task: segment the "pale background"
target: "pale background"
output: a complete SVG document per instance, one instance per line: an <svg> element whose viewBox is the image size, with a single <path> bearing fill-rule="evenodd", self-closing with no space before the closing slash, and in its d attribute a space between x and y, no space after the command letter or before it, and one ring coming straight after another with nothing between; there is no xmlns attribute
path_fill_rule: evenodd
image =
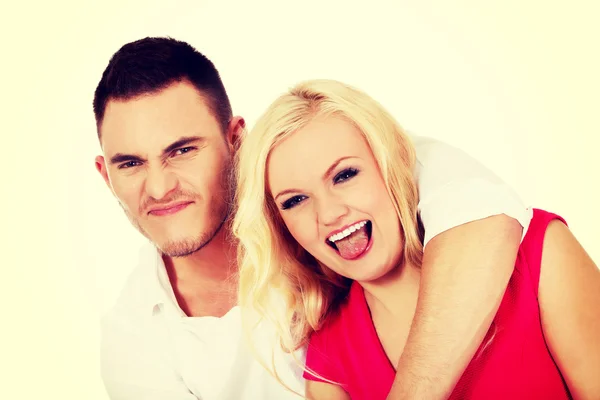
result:
<svg viewBox="0 0 600 400"><path fill-rule="evenodd" d="M229 92L235 113L245 116L250 127L269 102L296 81L308 78L334 78L358 86L382 102L408 130L418 134L436 137L458 146L485 163L516 188L527 203L562 214L596 262L600 261L599 156L600 115L599 5L598 1L387 1L236 1L103 1L4 2L1 11L1 151L3 231L3 268L1 278L0 399L107 399L99 377L98 318L115 299L135 260L136 251L144 241L131 227L94 168L93 157L99 152L91 106L93 91L111 55L124 43L151 35L167 35L190 42L215 62Z"/></svg>

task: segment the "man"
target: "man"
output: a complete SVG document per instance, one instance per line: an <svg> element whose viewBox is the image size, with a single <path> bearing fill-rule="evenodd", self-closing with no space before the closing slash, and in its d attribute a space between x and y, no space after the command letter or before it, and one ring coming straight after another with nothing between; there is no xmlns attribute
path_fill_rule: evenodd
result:
<svg viewBox="0 0 600 400"><path fill-rule="evenodd" d="M174 400L213 399L277 399L296 398L254 359L242 340L241 323L236 301L236 281L235 244L229 232L233 191L233 157L244 132L244 119L234 115L218 72L209 60L186 43L164 38L148 38L127 44L113 55L95 91L94 110L103 156L96 157L96 167L134 226L152 242L154 249L144 251L117 304L103 320L102 375L111 399L170 399ZM426 233L422 288L413 327L397 369L397 379L389 398L436 399L447 397L481 342L498 307L511 274L520 240L527 228L531 213L505 184L478 163L452 147L434 141L415 138L419 166L415 172L421 196L420 210ZM288 357L277 353L276 358L286 365L280 379L294 390L303 392L300 368Z"/></svg>

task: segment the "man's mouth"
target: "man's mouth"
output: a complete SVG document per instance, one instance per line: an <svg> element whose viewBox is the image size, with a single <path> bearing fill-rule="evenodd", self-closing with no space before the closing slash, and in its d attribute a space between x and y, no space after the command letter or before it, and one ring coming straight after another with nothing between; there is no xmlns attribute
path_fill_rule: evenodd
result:
<svg viewBox="0 0 600 400"><path fill-rule="evenodd" d="M166 205L152 208L147 214L157 216L162 216L174 214L185 208L189 205L193 203L193 201L182 201L180 202L173 203Z"/></svg>
<svg viewBox="0 0 600 400"><path fill-rule="evenodd" d="M327 244L339 253L341 257L347 260L352 260L361 256L370 247L372 232L372 221L366 220L354 224L340 232L330 236L326 241Z"/></svg>

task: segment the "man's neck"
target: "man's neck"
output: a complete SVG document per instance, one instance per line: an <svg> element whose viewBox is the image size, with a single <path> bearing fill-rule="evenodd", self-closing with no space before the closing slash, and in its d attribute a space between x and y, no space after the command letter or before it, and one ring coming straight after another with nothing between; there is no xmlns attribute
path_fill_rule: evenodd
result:
<svg viewBox="0 0 600 400"><path fill-rule="evenodd" d="M177 258L163 257L170 282L179 305L186 315L193 317L207 316L222 317L237 304L237 279L236 244L231 242L229 232L224 226L211 241L204 247L190 256Z"/></svg>

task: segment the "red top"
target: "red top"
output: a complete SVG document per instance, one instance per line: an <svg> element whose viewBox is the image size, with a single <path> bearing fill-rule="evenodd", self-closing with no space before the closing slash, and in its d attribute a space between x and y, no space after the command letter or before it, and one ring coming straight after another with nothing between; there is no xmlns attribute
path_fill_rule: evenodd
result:
<svg viewBox="0 0 600 400"><path fill-rule="evenodd" d="M537 299L543 241L546 228L551 220L556 219L566 223L560 216L536 209L525 237L519 249L514 271L492 326L481 346L461 377L449 399L569 399L570 395L559 371L546 345L541 325L539 306ZM362 287L355 282L352 286L347 300L336 315L331 317L322 329L312 335L308 349L306 364L308 368L325 378L341 384L354 400L366 399L371 400L385 399L395 378L395 368L386 356L373 325ZM305 371L304 378L320 381ZM483 347L495 330L495 335L487 347Z"/></svg>

